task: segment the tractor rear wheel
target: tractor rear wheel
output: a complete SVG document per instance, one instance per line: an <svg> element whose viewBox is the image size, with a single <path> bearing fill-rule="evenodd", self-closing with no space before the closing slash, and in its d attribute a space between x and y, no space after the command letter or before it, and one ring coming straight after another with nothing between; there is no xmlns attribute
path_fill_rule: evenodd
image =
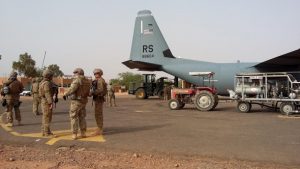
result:
<svg viewBox="0 0 300 169"><path fill-rule="evenodd" d="M211 92L203 90L204 91L200 91L195 97L196 97L195 102L195 106L196 106L198 110L203 111L209 111L213 109L216 105L216 101L214 96Z"/></svg>
<svg viewBox="0 0 300 169"><path fill-rule="evenodd" d="M137 99L146 99L147 97L145 90L142 88L141 88L137 90L135 94Z"/></svg>
<svg viewBox="0 0 300 169"><path fill-rule="evenodd" d="M217 94L214 95L215 103L212 109L212 110L216 108L218 104L219 99Z"/></svg>

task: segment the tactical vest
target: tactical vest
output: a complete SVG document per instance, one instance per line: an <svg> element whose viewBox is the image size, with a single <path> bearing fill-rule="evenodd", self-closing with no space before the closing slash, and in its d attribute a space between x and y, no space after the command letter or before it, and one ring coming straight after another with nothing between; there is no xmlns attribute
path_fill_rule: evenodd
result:
<svg viewBox="0 0 300 169"><path fill-rule="evenodd" d="M40 97L45 97L45 92L44 88L47 83L48 83L49 86L50 84L49 88L51 97L53 97L54 93L53 89L51 85L51 82L49 81L44 80L40 83L39 88L39 93Z"/></svg>
<svg viewBox="0 0 300 169"><path fill-rule="evenodd" d="M78 78L80 85L76 91L75 94L77 98L87 98L89 96L90 90L90 81L88 79L84 78Z"/></svg>
<svg viewBox="0 0 300 169"><path fill-rule="evenodd" d="M32 84L32 92L35 93L39 93L39 84L40 83L36 82Z"/></svg>
<svg viewBox="0 0 300 169"><path fill-rule="evenodd" d="M97 87L99 91L101 94L99 95L105 96L107 93L107 86L104 80L105 79L99 78L101 79L97 80L98 86L99 87Z"/></svg>
<svg viewBox="0 0 300 169"><path fill-rule="evenodd" d="M23 91L21 82L17 81L19 80L15 80L9 84L9 94L14 95L18 95Z"/></svg>

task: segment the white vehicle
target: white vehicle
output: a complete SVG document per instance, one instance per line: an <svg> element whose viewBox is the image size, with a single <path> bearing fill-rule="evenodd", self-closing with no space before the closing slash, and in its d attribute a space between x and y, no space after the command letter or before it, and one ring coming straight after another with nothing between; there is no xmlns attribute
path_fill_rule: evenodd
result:
<svg viewBox="0 0 300 169"><path fill-rule="evenodd" d="M21 93L20 92L20 96L31 96L31 91L25 90Z"/></svg>
<svg viewBox="0 0 300 169"><path fill-rule="evenodd" d="M249 73L237 74L235 77L235 87L234 91L230 90L229 91L231 99L237 99L238 103L237 107L238 111L246 113L250 111L253 104L257 104L265 107L269 107L275 110L279 109L282 114L286 115L290 115L294 113L300 113L300 83L292 75L285 72L275 72L273 73Z"/></svg>

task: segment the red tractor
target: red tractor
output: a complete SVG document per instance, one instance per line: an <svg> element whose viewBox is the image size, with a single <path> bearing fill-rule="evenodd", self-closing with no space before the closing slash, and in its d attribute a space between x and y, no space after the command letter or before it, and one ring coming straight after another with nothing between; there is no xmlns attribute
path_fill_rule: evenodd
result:
<svg viewBox="0 0 300 169"><path fill-rule="evenodd" d="M201 86L179 89L181 88L175 88L171 90L171 98L169 101L169 108L172 110L177 110L182 108L187 104L195 104L196 108L201 111L211 111L217 106L219 98L218 100L217 90L214 86L214 78L213 80L214 73L212 72L190 72L189 74L193 76L198 76L203 78L203 85ZM207 86L205 86L205 82L209 82Z"/></svg>

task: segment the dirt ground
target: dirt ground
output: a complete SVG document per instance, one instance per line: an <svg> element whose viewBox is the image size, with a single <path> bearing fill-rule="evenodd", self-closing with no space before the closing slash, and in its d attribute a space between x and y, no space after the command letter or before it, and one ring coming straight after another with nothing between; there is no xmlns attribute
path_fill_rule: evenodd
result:
<svg viewBox="0 0 300 169"><path fill-rule="evenodd" d="M162 169L160 168L167 169L179 168L190 169L257 169L296 168L298 167L280 165L278 164L262 163L229 159L218 159L209 157L191 156L180 156L164 154L143 154L131 152L100 152L78 147L58 147L55 149L39 149L32 147L18 147L14 146L0 145L0 168L5 169L29 169L33 168L48 169L56 169L60 168L71 169L92 168L109 169L155 169L153 168Z"/></svg>

